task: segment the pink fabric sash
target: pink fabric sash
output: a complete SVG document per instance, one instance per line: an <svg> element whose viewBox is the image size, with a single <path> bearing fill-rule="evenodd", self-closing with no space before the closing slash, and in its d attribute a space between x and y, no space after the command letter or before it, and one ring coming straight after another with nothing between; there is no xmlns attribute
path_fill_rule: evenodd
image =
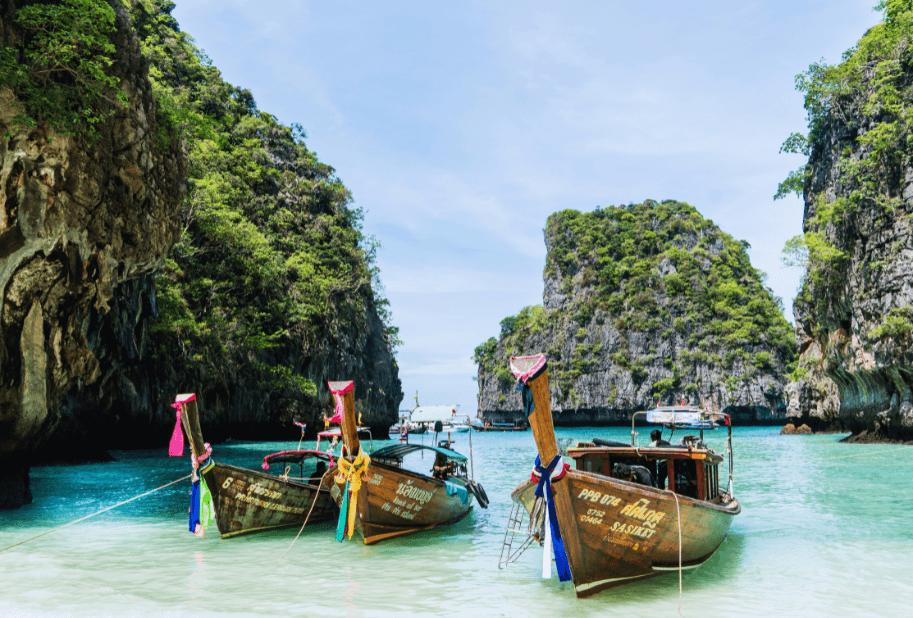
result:
<svg viewBox="0 0 913 618"><path fill-rule="evenodd" d="M176 397L175 403L170 406L176 409L176 422L169 445L169 456L181 456L184 448L184 437L181 425L182 408L183 404L196 399L195 393Z"/></svg>
<svg viewBox="0 0 913 618"><path fill-rule="evenodd" d="M327 420L327 422L341 424L343 417L343 406L342 395L354 390L354 381L347 383L349 384L338 391L334 391L330 386L330 391L333 395L335 402L335 412L334 416Z"/></svg>

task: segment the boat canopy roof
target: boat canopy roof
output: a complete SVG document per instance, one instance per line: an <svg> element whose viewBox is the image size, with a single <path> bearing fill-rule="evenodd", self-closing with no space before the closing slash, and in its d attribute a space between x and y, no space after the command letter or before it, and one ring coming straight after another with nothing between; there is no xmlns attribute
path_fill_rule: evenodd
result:
<svg viewBox="0 0 913 618"><path fill-rule="evenodd" d="M275 453L265 456L262 466L265 470L269 468L269 464L274 463L301 463L305 460L315 458L327 462L332 466L334 463L334 459L333 455L313 450L289 450Z"/></svg>
<svg viewBox="0 0 913 618"><path fill-rule="evenodd" d="M411 418L411 422L431 422L451 420L460 405L439 405L437 406L418 406L412 411Z"/></svg>
<svg viewBox="0 0 913 618"><path fill-rule="evenodd" d="M646 418L647 422L666 425L675 428L698 429L715 429L719 426L716 421L728 418L728 415L697 409L685 407L662 407L647 412Z"/></svg>
<svg viewBox="0 0 913 618"><path fill-rule="evenodd" d="M339 427L334 427L327 430L318 433L319 438L323 438L342 437L342 432ZM366 426L360 426L356 428L358 432L369 432L370 428Z"/></svg>
<svg viewBox="0 0 913 618"><path fill-rule="evenodd" d="M421 450L427 450L442 454L451 459L458 462L467 462L466 457L452 450L441 447L417 444L394 444L380 449L371 454L371 459L381 459L401 461L408 454Z"/></svg>

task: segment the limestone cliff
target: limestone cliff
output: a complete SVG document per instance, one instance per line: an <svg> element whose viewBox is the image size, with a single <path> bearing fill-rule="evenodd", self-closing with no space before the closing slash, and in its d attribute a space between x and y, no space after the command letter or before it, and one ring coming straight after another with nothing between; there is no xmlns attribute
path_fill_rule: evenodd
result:
<svg viewBox="0 0 913 618"><path fill-rule="evenodd" d="M910 51L913 40L913 18L897 3L888 3L885 22L871 29L838 66L814 66L805 74L810 125L806 153L810 156L801 176L805 201L804 234L797 242L808 269L794 307L797 340L801 356L790 400L789 416L816 429L841 428L853 432L852 440L913 440L913 281L913 156L910 121L906 111L913 102L913 62Z"/></svg>
<svg viewBox="0 0 913 618"><path fill-rule="evenodd" d="M146 65L125 11L117 6L116 29L111 39L117 49L110 72L117 77L129 100L99 127L99 140L90 147L77 137L61 135L45 123L27 129L12 122L22 107L9 89L0 87L0 135L13 134L0 140L0 383L0 506L15 506L29 500L26 457L54 431L61 419L60 397L75 387L96 383L102 376L99 360L89 343L91 316L108 314L120 284L154 273L178 237L178 215L184 191L186 158L177 139L155 125L156 107L146 76ZM24 3L3 3L0 15L0 35L4 47L17 45L22 36L13 19L14 11Z"/></svg>
<svg viewBox="0 0 913 618"><path fill-rule="evenodd" d="M360 210L349 207L351 197L332 169L305 147L301 127L289 128L257 109L250 92L227 83L169 15L174 5L166 0L110 1L116 15L112 75L118 78L128 101L100 126L97 142L57 134L46 122L30 130L14 128L20 107L9 89L0 88L0 135L13 130L13 139L0 141L0 312L0 509L29 501L28 466L37 461L103 457L108 449L166 446L174 422L173 399L177 392L198 392L204 433L208 440L276 438L294 439L299 433L292 420L307 421L311 435L331 406L326 380L353 379L361 421L383 432L396 420L402 392L392 348L395 338L370 258L373 252L360 230ZM32 2L0 4L0 28L5 46L23 45L15 10Z"/></svg>
<svg viewBox="0 0 913 618"><path fill-rule="evenodd" d="M544 235L548 251L544 276L544 307L530 307L501 322L501 339L493 338L476 349L481 417L496 422L522 420L521 401L508 368L509 357L543 352L549 358L551 402L557 425L629 423L630 412L652 408L658 401L703 403L734 415L736 422L778 422L785 418L784 371L795 355L789 328L774 297L748 259L745 244L732 239L686 203L649 201L586 213L563 211L550 216Z"/></svg>

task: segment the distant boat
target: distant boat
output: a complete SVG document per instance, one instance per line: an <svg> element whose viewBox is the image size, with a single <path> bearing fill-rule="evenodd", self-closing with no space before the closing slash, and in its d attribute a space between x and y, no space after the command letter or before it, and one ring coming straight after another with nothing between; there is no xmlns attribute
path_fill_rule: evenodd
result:
<svg viewBox="0 0 913 618"><path fill-rule="evenodd" d="M414 435L421 435L427 433L427 427L419 424L410 422L407 427L407 433Z"/></svg>
<svg viewBox="0 0 913 618"><path fill-rule="evenodd" d="M530 515L530 534L539 536L540 521L548 531L557 525L561 535L554 544L559 576L572 580L578 597L587 596L610 587L670 571L695 567L706 561L721 544L742 505L732 496L732 462L729 458L729 485L726 491L719 488L719 466L724 459L703 444L703 430L715 428L718 420L730 425L728 415L684 407L664 408L645 412L648 421L671 427L700 431L700 437L686 436L683 446L634 447L632 418L632 445L599 439L567 449L575 467L560 464L549 402L548 377L544 354L511 359L511 369L531 395L534 406L529 417L539 454L534 474L549 481L526 480L511 493L515 506ZM668 489L653 487L654 477L663 478L663 471L669 480ZM639 466L631 480L616 478L634 472L616 465ZM544 504L535 495L540 484L550 501ZM512 528L517 530L517 514L511 514ZM552 541L553 535L545 531L545 543ZM505 536L505 550L513 536ZM514 558L505 559L502 549L502 566ZM728 445L731 454L731 425ZM550 485L554 493L544 489Z"/></svg>
<svg viewBox="0 0 913 618"><path fill-rule="evenodd" d="M335 518L338 511L327 486L319 490L322 473L315 472L320 469L332 469L336 463L333 455L311 450L294 450L274 453L265 457L261 468L268 470L270 464L298 464L299 476L291 477L292 467L287 465L282 476L229 465L215 461L203 439L195 394L177 395L176 401L181 407L181 423L191 445L192 456L199 462L199 469L212 497L216 525L223 539L245 534L299 525L304 522L313 507L308 524ZM312 477L304 475L304 465L313 461L318 462Z"/></svg>
<svg viewBox="0 0 913 618"><path fill-rule="evenodd" d="M529 425L518 421L514 423L493 423L487 422L483 424L477 424L473 425L473 430L481 432L499 432L522 431L529 431Z"/></svg>
<svg viewBox="0 0 913 618"><path fill-rule="evenodd" d="M415 444L396 444L379 449L369 455L363 452L355 428L353 386L351 381L329 382L329 387L342 410L341 423L345 455L339 458L331 492L341 512L337 530L337 541L349 536L357 529L361 530L364 542L369 545L385 540L457 522L470 512L473 498L477 499L482 507L487 507L487 497L479 484L472 481L467 470L467 458L448 448ZM402 468L404 456L422 450L435 454L435 475L445 478L437 478Z"/></svg>

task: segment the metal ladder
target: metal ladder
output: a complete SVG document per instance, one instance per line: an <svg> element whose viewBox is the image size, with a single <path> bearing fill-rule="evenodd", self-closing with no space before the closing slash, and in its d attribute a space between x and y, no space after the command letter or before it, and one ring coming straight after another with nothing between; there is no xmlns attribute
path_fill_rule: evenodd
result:
<svg viewBox="0 0 913 618"><path fill-rule="evenodd" d="M499 561L499 569L503 569L509 564L516 561L533 542L535 538L526 525L524 527L524 521L526 514L526 510L520 502L514 504L509 516L505 531L505 534ZM516 548L514 548L515 536L518 534L522 535L522 540Z"/></svg>

